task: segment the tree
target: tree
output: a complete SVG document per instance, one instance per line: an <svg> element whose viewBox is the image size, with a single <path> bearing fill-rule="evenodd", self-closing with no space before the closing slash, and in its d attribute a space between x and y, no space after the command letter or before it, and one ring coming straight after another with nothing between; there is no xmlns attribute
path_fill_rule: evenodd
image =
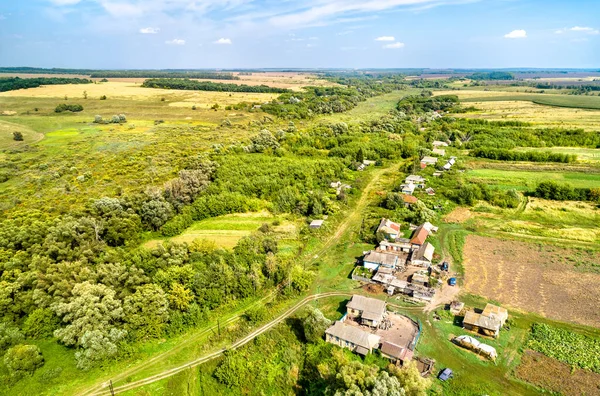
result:
<svg viewBox="0 0 600 396"><path fill-rule="evenodd" d="M432 383L430 379L423 378L420 373L415 362L411 361L406 364L401 368L390 364L388 367L388 371L398 378L399 381L405 391L407 396L425 396Z"/></svg>
<svg viewBox="0 0 600 396"><path fill-rule="evenodd" d="M139 287L133 295L126 297L123 305L125 322L125 327L133 338L138 339L158 337L162 335L169 317L169 304L167 296L160 286L153 284L147 284Z"/></svg>
<svg viewBox="0 0 600 396"><path fill-rule="evenodd" d="M11 134L13 134L13 140L18 141L23 141L24 139L22 132L18 131L15 131Z"/></svg>
<svg viewBox="0 0 600 396"><path fill-rule="evenodd" d="M170 203L162 199L153 199L143 203L140 209L140 216L143 222L155 230L157 230L171 218L173 217L173 209Z"/></svg>
<svg viewBox="0 0 600 396"><path fill-rule="evenodd" d="M23 325L23 332L29 337L38 339L51 337L54 331L59 327L60 323L59 319L52 310L45 308L38 308L29 314Z"/></svg>
<svg viewBox="0 0 600 396"><path fill-rule="evenodd" d="M84 89L83 94L83 98L86 99L88 98L87 90L86 92Z"/></svg>
<svg viewBox="0 0 600 396"><path fill-rule="evenodd" d="M435 218L436 214L433 210L429 209L425 204L425 203L419 200L410 207L414 215L414 221L417 223L431 222Z"/></svg>
<svg viewBox="0 0 600 396"><path fill-rule="evenodd" d="M4 362L11 376L19 378L25 375L33 374L33 372L44 364L44 359L40 350L36 345L18 345L9 349L4 356Z"/></svg>
<svg viewBox="0 0 600 396"><path fill-rule="evenodd" d="M194 296L191 291L187 289L179 283L174 283L171 285L171 289L169 293L169 301L172 307L178 310L182 311L186 311L189 307L194 298Z"/></svg>
<svg viewBox="0 0 600 396"><path fill-rule="evenodd" d="M364 160L364 153L362 148L363 147L359 148L356 154L356 162L358 162L362 164Z"/></svg>
<svg viewBox="0 0 600 396"><path fill-rule="evenodd" d="M66 302L59 303L54 308L57 315L61 317L63 322L67 324L64 328L56 330L54 334L60 341L67 345L82 346L82 337L88 332L95 331L99 331L103 334L107 334L114 328L123 317L123 310L121 305L121 301L116 298L114 290L102 284L93 284L88 281L74 285L72 292L73 297Z"/></svg>
<svg viewBox="0 0 600 396"><path fill-rule="evenodd" d="M302 321L304 332L305 337L307 341L315 343L322 339L326 329L331 325L332 321L325 317L319 309L308 306L307 309L307 313L306 317Z"/></svg>
<svg viewBox="0 0 600 396"><path fill-rule="evenodd" d="M5 322L0 322L0 351L6 350L6 349L23 341L24 337L20 331L18 327L9 323Z"/></svg>

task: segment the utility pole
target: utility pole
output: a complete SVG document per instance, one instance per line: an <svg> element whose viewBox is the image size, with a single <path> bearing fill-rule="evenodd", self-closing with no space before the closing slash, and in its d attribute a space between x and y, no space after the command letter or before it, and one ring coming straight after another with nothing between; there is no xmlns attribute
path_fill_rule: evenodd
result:
<svg viewBox="0 0 600 396"><path fill-rule="evenodd" d="M112 396L116 395L115 394L112 382L112 380L110 380L109 384L109 388Z"/></svg>

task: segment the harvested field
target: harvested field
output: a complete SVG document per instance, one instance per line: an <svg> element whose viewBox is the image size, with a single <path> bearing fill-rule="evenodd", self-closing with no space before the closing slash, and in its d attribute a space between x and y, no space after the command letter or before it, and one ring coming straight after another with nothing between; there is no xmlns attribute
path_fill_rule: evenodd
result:
<svg viewBox="0 0 600 396"><path fill-rule="evenodd" d="M472 213L471 212L468 208L460 207L455 209L450 213L444 217L444 222L449 223L462 223L471 218L472 217Z"/></svg>
<svg viewBox="0 0 600 396"><path fill-rule="evenodd" d="M596 286L600 281L600 273L593 273L600 265L600 256L597 252L577 249L560 248L516 241L511 241L473 235L468 235L464 249L464 261L465 277L464 290L525 311L534 312L552 319L592 326L600 328L600 312L597 305L600 300L600 289Z"/></svg>
<svg viewBox="0 0 600 396"><path fill-rule="evenodd" d="M515 373L516 377L547 390L567 395L596 395L600 394L600 374L595 373L586 370L576 369L572 371L571 366L537 352L526 350L522 356L520 365L516 368Z"/></svg>

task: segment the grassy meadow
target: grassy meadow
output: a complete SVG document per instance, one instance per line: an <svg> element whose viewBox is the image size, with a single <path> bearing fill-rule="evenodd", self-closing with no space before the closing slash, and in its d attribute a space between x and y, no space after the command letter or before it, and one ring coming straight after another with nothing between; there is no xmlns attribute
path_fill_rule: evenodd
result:
<svg viewBox="0 0 600 396"><path fill-rule="evenodd" d="M473 181L480 181L497 186L503 189L515 189L523 191L534 189L541 181L552 180L563 183L568 183L577 188L591 188L600 187L600 174L597 173L545 171L538 171L494 169L486 169L480 168L466 171L466 178Z"/></svg>

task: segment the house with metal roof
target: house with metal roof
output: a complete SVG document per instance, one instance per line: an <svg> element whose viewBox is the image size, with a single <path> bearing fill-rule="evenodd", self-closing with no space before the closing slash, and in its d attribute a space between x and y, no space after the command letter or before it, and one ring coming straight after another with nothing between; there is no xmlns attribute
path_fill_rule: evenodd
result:
<svg viewBox="0 0 600 396"><path fill-rule="evenodd" d="M348 317L359 321L363 324L372 327L377 327L383 321L386 311L386 305L384 301L353 294L352 300L346 305Z"/></svg>
<svg viewBox="0 0 600 396"><path fill-rule="evenodd" d="M391 342L384 341L380 348L382 356L388 358L394 364L398 365L402 365L406 362L410 361L413 357L413 351L406 347L402 347Z"/></svg>
<svg viewBox="0 0 600 396"><path fill-rule="evenodd" d="M401 191L402 193L412 195L414 192L416 188L416 185L412 183L407 183L409 184L402 184L401 187Z"/></svg>
<svg viewBox="0 0 600 396"><path fill-rule="evenodd" d="M482 313L478 313L471 311L466 312L463 321L463 327L468 330L493 337L498 337L501 328L505 320L503 315L499 316L492 315L488 316L493 309L492 307L486 314Z"/></svg>
<svg viewBox="0 0 600 396"><path fill-rule="evenodd" d="M430 232L422 225L418 227L417 227L413 233L413 234L410 240L410 243L414 245L420 246L424 244Z"/></svg>
<svg viewBox="0 0 600 396"><path fill-rule="evenodd" d="M400 231L400 224L391 221L390 219L382 218L376 232L382 232L386 237L390 239L394 239L398 238Z"/></svg>
<svg viewBox="0 0 600 396"><path fill-rule="evenodd" d="M343 348L345 348L364 356L372 352L373 350L378 348L381 338L379 335L372 334L354 326L346 324L340 321L336 321L332 326L327 329L325 333L327 342L334 344Z"/></svg>
<svg viewBox="0 0 600 396"><path fill-rule="evenodd" d="M399 259L397 255L387 253L383 252L371 251L367 253L363 259L363 267L373 270L378 270L381 266L394 269L398 266Z"/></svg>
<svg viewBox="0 0 600 396"><path fill-rule="evenodd" d="M417 249L413 251L410 260L410 264L414 266L421 266L427 268L431 266L435 249L433 245L427 242L426 242Z"/></svg>
<svg viewBox="0 0 600 396"><path fill-rule="evenodd" d="M443 141L433 141L432 143L433 147L448 147L448 143Z"/></svg>

